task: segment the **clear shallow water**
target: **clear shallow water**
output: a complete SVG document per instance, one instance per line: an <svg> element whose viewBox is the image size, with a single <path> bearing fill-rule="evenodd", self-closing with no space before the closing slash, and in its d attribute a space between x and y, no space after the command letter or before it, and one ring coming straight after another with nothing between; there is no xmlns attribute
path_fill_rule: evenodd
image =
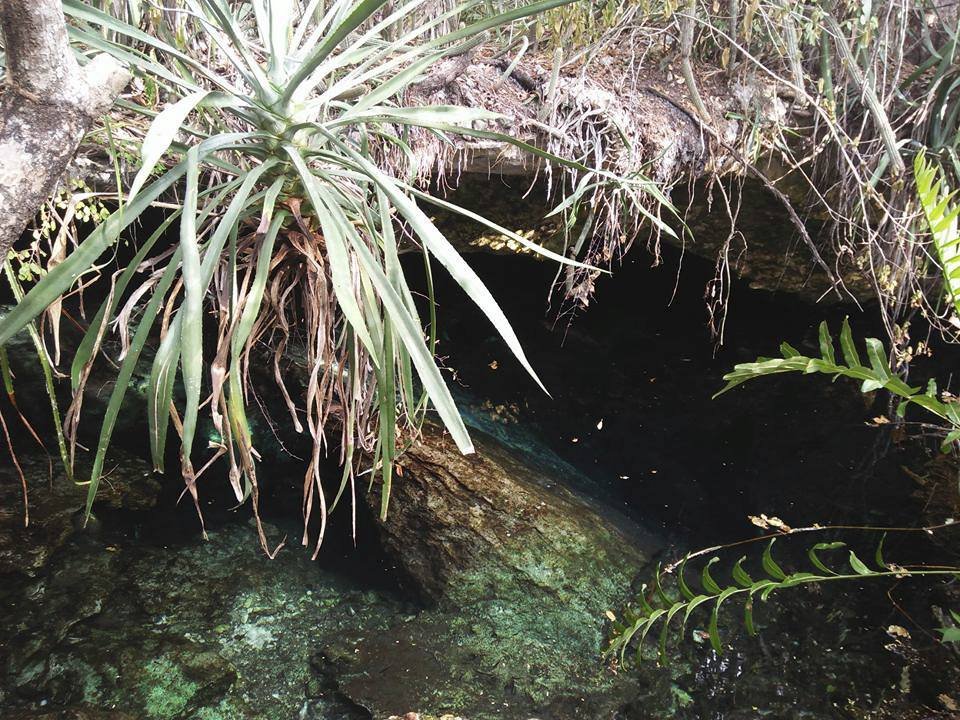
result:
<svg viewBox="0 0 960 720"><path fill-rule="evenodd" d="M286 552L273 563L258 552L248 527L228 524L211 532L209 541L162 544L127 539L111 534L77 540L61 551L45 578L33 584L29 596L8 585L1 594L9 629L17 632L3 644L8 673L5 703L32 701L42 707L60 707L86 703L101 709L130 711L131 717L263 718L354 718L363 716L333 696L313 668L323 643L342 634L370 632L401 612L399 602L364 590L334 574L318 572L302 552Z"/></svg>
<svg viewBox="0 0 960 720"><path fill-rule="evenodd" d="M564 467L576 467L576 488L634 517L667 539L669 559L689 548L749 537L748 514L777 514L792 525L841 522L915 524L919 505L904 501L914 488L898 466L918 461L917 452L888 448L888 438L863 422L880 411L866 406L855 389L801 377L761 383L711 402L723 372L735 362L773 351L780 339L809 344L821 315L768 295L735 293L727 346L715 358L704 326L701 293L704 269L688 261L674 306L666 307L675 280L670 270L649 271L636 262L602 285L595 306L569 329L556 330L542 303L552 269L530 261L477 256L473 261L504 305L553 398L540 394L451 284L440 279L442 347L473 423L525 455L530 462L570 481ZM215 501L209 510L210 541L200 540L191 508L149 513L101 512L99 530L76 535L35 579L7 575L0 591L4 612L0 656L4 670L0 709L89 706L150 718L360 718L367 714L336 693L337 671L357 640L410 621L422 610L396 590L395 575L368 532L352 548L343 525L335 529L322 563L312 563L297 545L296 503L272 498L272 537L290 536L292 545L272 563L259 554L251 528ZM914 708L935 707L952 669L907 662L885 631L890 624L909 624L880 589L801 591L759 611L761 639L746 638L734 614L725 620L723 636L730 649L721 657L691 638L707 619L694 620L670 667L628 669L634 689L618 713L624 718L870 717L898 717L883 704L905 698ZM488 691L497 695L482 717L530 717L532 712L513 709L510 687L491 680ZM437 673L477 675L467 657L437 649ZM928 618L931 600L900 587L890 596L918 618ZM454 709L450 697L424 697L420 711ZM890 557L919 551L896 539L887 545ZM277 461L270 472L296 477L295 465ZM456 609L430 617L437 623L457 623ZM382 683L403 685L403 675L386 673ZM573 707L537 717L574 717ZM787 551L783 562L800 562L803 554ZM159 507L171 508L176 486Z"/></svg>

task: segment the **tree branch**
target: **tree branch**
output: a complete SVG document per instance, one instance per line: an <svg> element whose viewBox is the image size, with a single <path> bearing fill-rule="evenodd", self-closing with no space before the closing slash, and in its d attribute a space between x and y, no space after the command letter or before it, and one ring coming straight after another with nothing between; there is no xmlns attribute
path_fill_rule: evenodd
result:
<svg viewBox="0 0 960 720"><path fill-rule="evenodd" d="M7 254L43 202L50 196L84 136L96 118L106 111L131 76L114 58L101 54L81 68L69 46L67 30L60 0L0 0L0 30L3 34L7 72L6 83L0 91L0 264L6 260Z"/></svg>

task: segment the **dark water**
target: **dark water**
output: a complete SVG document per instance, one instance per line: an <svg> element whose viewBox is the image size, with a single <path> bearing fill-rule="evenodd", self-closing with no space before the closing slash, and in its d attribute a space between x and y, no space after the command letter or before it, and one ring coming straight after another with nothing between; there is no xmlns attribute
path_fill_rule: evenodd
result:
<svg viewBox="0 0 960 720"><path fill-rule="evenodd" d="M651 269L642 255L627 263L611 280L601 281L595 302L571 322L545 309L544 298L554 270L533 260L477 257L471 260L498 298L502 298L532 361L551 395L540 392L485 323L447 280L439 287L442 351L466 399L506 408L524 431L532 428L558 453L604 485L612 497L645 522L688 543L717 543L742 536L746 515L780 514L794 525L855 521L865 523L883 517L887 522L908 523L917 516L899 501L912 489L898 466L900 449L890 446L889 437L865 423L886 410L869 404L851 384L831 384L828 377L783 377L758 380L711 401L723 384L722 375L736 363L775 354L782 338L810 354L817 354L817 325L825 318L836 328L845 314L862 335L875 335L869 314L860 315L855 307L814 308L768 293L736 289L724 347L716 348L706 326L702 292L708 267L688 258L674 297L675 264Z"/></svg>
<svg viewBox="0 0 960 720"><path fill-rule="evenodd" d="M921 468L937 450L899 439L872 420L889 412L884 400L862 397L857 386L823 376L764 378L712 400L733 364L775 354L782 339L810 355L818 355L817 325L826 319L836 331L847 315L858 337L883 336L871 308L806 306L789 296L735 286L724 346L717 348L705 324L704 290L713 266L687 257L677 278L678 254L666 250L663 267L649 268L649 259L637 253L612 279L600 281L596 300L572 320L555 298L552 311L544 311L544 296L555 270L533 260L475 257L472 263L496 296L501 299L551 396L541 393L449 280L439 282L442 351L469 408L501 417L499 437L523 447L529 432L598 483L595 491L670 541L663 561L677 560L688 550L742 540L761 534L747 516L775 515L793 527L840 525L915 527L946 519L952 508L937 505L903 468ZM928 634L932 606L945 598L924 585L891 583L797 591L780 599L759 642L744 635L741 620L730 611L727 632L734 632L736 652L722 658L693 650L697 671L641 671L651 689L651 699L633 708L637 717L657 716L648 703L663 703L665 683L680 701L673 711L689 717L898 717L950 711L937 696L950 687L956 672ZM885 554L902 562L956 562L957 532L948 530L933 547L922 533L891 533L884 542ZM780 543L778 550L790 570L811 570L804 551L815 542L842 540L864 557L872 558L879 534L839 529ZM887 628L907 625L932 657L909 668ZM753 545L747 566L759 571L760 546ZM727 569L742 553L719 553ZM949 471L943 484L956 482Z"/></svg>
<svg viewBox="0 0 960 720"><path fill-rule="evenodd" d="M865 400L856 388L821 377L764 379L711 401L733 363L773 353L782 339L815 354L817 324L826 317L835 328L847 313L858 335L878 334L868 310L807 307L790 298L735 287L725 346L717 351L706 328L702 293L712 267L688 257L678 281L675 255L667 253L665 266L653 269L639 252L612 279L602 280L593 305L570 324L545 302L555 269L530 259L476 256L470 260L503 305L551 396L540 392L453 283L437 271L442 356L462 406L473 423L520 450L553 453L590 480L584 488L666 538L666 562L691 549L756 536L748 515L777 516L794 527L819 524L919 526L931 517L904 465L922 470L930 451L918 443L895 443L889 431L867 424L887 408ZM174 480L154 512L101 509L99 531L76 536L37 578L6 576L0 595L6 618L0 636L4 674L0 711L88 705L156 718L349 718L365 716L333 689L324 648L341 639L377 631L419 612L400 592L371 532L362 531L355 550L341 517L320 564L310 563L298 547L297 505L274 497L267 510L273 538L288 534L292 547L272 563L259 554L246 523L213 493L207 510L212 540L201 543L194 515L185 502L171 512L179 488ZM933 641L931 605L944 603L943 593L913 584L864 585L845 590L802 590L764 609L761 638L748 638L734 613L724 620L724 637L733 650L721 656L691 638L706 620L692 622L670 668L621 669L638 676L635 700L620 709L621 718L922 717L950 716L940 695L954 693L955 669ZM885 544L887 557L903 563L949 552L908 535L892 535ZM871 558L875 535L831 532L817 540L843 539ZM918 649L908 649L886 633L890 625L908 627ZM264 475L296 475L297 462L276 460ZM784 564L803 563L804 542L782 549ZM410 257L407 270L416 277L420 259Z"/></svg>

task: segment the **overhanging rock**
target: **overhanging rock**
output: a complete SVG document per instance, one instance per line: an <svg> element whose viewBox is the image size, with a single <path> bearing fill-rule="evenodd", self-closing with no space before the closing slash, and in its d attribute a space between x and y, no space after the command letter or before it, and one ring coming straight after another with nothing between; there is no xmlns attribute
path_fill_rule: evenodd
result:
<svg viewBox="0 0 960 720"><path fill-rule="evenodd" d="M761 79L750 85L730 80L715 70L701 69L698 90L710 120L704 125L677 70L661 67L656 60L611 54L590 64L588 70L563 70L553 83L551 61L539 58L524 59L511 70L508 61L480 53L475 57L446 58L435 67L428 78L409 90L408 103L422 105L461 105L500 113L503 117L488 127L592 167L602 167L625 177L638 172L667 185L684 178L737 168L744 125L738 117L761 118L772 126L785 120L789 104L779 97L775 84ZM453 137L453 145L418 131L414 144L421 174L499 173L505 175L534 175L542 165L529 153L497 141Z"/></svg>

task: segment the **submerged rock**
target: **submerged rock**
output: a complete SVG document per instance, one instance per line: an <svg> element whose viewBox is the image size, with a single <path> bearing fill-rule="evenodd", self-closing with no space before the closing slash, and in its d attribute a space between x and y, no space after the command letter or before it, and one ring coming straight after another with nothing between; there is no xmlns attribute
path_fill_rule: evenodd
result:
<svg viewBox="0 0 960 720"><path fill-rule="evenodd" d="M135 720L135 716L125 713L106 710L84 705L65 709L53 710L35 710L16 711L6 716L7 720Z"/></svg>
<svg viewBox="0 0 960 720"><path fill-rule="evenodd" d="M414 710L463 715L472 719L527 717L545 713L549 717L604 717L624 701L625 684L608 671L602 660L604 612L618 606L657 545L642 530L594 500L570 490L562 475L577 473L556 458L545 472L505 447L477 436L477 455L462 456L452 441L428 427L422 442L403 455L401 475L394 484L388 520L380 525L382 544L430 607L416 616L356 643L352 653L342 653L337 671L338 690L379 718Z"/></svg>
<svg viewBox="0 0 960 720"><path fill-rule="evenodd" d="M52 554L77 532L95 532L99 524L95 516L85 523L84 509L88 488L69 481L56 466L58 461L33 454L21 457L18 461L27 483L26 496L16 469L12 464L0 468L0 575L15 572L33 575L48 562ZM154 506L160 491L160 484L145 461L120 451L111 456L112 473L101 483L95 508L105 507L128 510L143 510Z"/></svg>
<svg viewBox="0 0 960 720"><path fill-rule="evenodd" d="M102 538L76 536L53 557L42 575L30 583L9 583L0 589L5 621L0 630L0 717L86 720L263 720L356 720L364 714L338 698L311 661L316 647L338 638L376 634L403 611L398 602L336 575L321 572L305 551L287 550L272 562L259 551L254 530L239 523L210 529L208 542L196 535L171 539L158 537L155 527L115 534L106 526Z"/></svg>
<svg viewBox="0 0 960 720"><path fill-rule="evenodd" d="M655 542L650 535L598 501L570 488L583 475L554 456L548 464L538 457L535 462L475 431L476 455L462 455L449 437L430 425L424 429L423 438L400 458L401 474L393 485L388 519L379 525L381 540L387 553L395 558L422 596L432 602L467 601L469 596L489 596L494 579L522 583L529 591L546 592L565 601L592 601L599 596L621 593L637 571L645 566ZM598 578L598 570L629 578L614 589L611 577ZM489 578L485 570L496 565L500 578ZM367 498L379 509L379 497L374 493Z"/></svg>

